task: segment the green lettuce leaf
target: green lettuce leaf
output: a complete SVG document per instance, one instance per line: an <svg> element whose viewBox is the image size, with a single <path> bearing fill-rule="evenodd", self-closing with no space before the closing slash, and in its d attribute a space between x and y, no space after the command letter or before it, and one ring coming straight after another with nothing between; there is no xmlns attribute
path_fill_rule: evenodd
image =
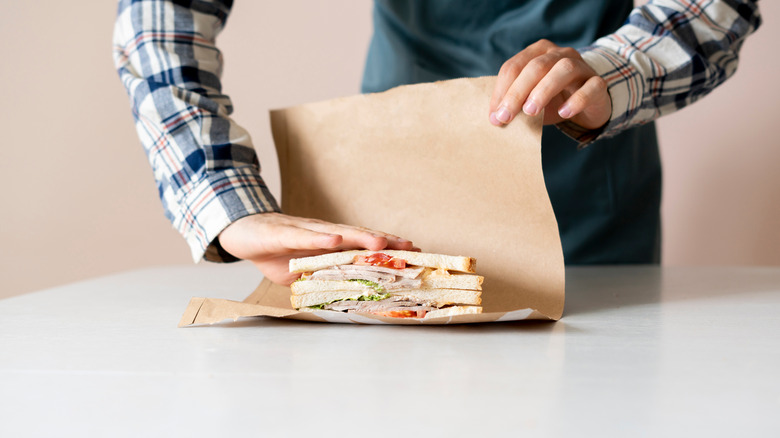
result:
<svg viewBox="0 0 780 438"><path fill-rule="evenodd" d="M383 294L375 294L366 296L362 296L355 298L350 298L335 300L329 302L311 306L308 308L323 310L325 306L339 301L380 301L389 298L390 294L387 293Z"/></svg>
<svg viewBox="0 0 780 438"><path fill-rule="evenodd" d="M368 280L360 279L350 279L347 281L357 282L366 286L368 286L372 288L378 293L384 293L385 291L383 287L377 283Z"/></svg>

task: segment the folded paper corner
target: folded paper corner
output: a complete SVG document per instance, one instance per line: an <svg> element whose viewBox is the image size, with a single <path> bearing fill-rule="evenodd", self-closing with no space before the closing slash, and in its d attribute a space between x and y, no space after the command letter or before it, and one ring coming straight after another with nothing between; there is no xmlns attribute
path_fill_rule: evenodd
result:
<svg viewBox="0 0 780 438"><path fill-rule="evenodd" d="M197 297L193 297L190 301L177 326L179 328L191 325L195 323L198 314L201 308L206 300L206 298Z"/></svg>

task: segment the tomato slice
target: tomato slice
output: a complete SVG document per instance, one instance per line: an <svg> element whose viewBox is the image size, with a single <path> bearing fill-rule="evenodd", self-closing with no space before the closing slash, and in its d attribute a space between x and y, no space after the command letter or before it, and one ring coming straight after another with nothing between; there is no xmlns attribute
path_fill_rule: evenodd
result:
<svg viewBox="0 0 780 438"><path fill-rule="evenodd" d="M404 310L402 311L385 311L371 312L377 315L389 317L400 318L408 318L410 317L414 318L418 317L418 312L419 311L413 310ZM423 314L419 316L420 318L424 317L426 312L420 312Z"/></svg>
<svg viewBox="0 0 780 438"><path fill-rule="evenodd" d="M361 255L355 256L353 263L357 265L363 265L376 266L394 269L402 269L406 268L406 260L395 258L383 253L375 253L370 255Z"/></svg>

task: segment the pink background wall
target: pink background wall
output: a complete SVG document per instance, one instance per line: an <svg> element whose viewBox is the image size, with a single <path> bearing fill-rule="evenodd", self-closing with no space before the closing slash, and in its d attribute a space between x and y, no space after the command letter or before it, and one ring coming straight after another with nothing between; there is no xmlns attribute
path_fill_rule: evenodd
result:
<svg viewBox="0 0 780 438"><path fill-rule="evenodd" d="M0 240L3 246L0 256L0 298L104 274L153 265L191 263L185 243L163 217L148 164L134 131L128 101L111 64L111 39L115 2L9 2L0 16L0 79L4 86L0 117L3 145L0 149ZM665 178L664 222L665 232L664 264L780 264L780 177L774 169L780 160L778 141L771 136L780 98L775 79L779 71L776 43L780 36L776 22L780 15L778 2L762 1L765 26L745 44L741 66L735 78L700 103L660 122ZM279 182L267 119L267 109L357 93L370 32L370 1L290 2L239 1L219 42L226 59L224 86L236 106L235 119L250 130L264 166L264 174L274 192L279 193Z"/></svg>

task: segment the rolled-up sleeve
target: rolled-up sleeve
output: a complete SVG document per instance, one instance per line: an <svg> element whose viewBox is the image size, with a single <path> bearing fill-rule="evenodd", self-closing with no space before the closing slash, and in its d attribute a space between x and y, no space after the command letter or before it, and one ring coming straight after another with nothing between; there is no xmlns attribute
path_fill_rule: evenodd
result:
<svg viewBox="0 0 780 438"><path fill-rule="evenodd" d="M279 211L279 207L260 175L260 166L249 134L229 117L233 109L229 97L223 94L220 79L222 68L222 55L215 45L216 36L223 29L233 1L140 1L124 0L119 3L114 35L114 61L121 80L129 95L137 132L152 168L166 216L187 241L194 260L229 261L237 260L219 247L217 235L233 221L250 214Z"/></svg>
<svg viewBox="0 0 780 438"><path fill-rule="evenodd" d="M614 33L599 39L592 45L579 50L584 59L607 83L612 102L612 114L608 123L602 130L590 131L580 129L570 122L559 124L562 130L584 144L651 121L689 105L710 92L734 74L737 68L739 51L746 37L757 29L762 21L756 0L655 0L633 10L625 24Z"/></svg>

